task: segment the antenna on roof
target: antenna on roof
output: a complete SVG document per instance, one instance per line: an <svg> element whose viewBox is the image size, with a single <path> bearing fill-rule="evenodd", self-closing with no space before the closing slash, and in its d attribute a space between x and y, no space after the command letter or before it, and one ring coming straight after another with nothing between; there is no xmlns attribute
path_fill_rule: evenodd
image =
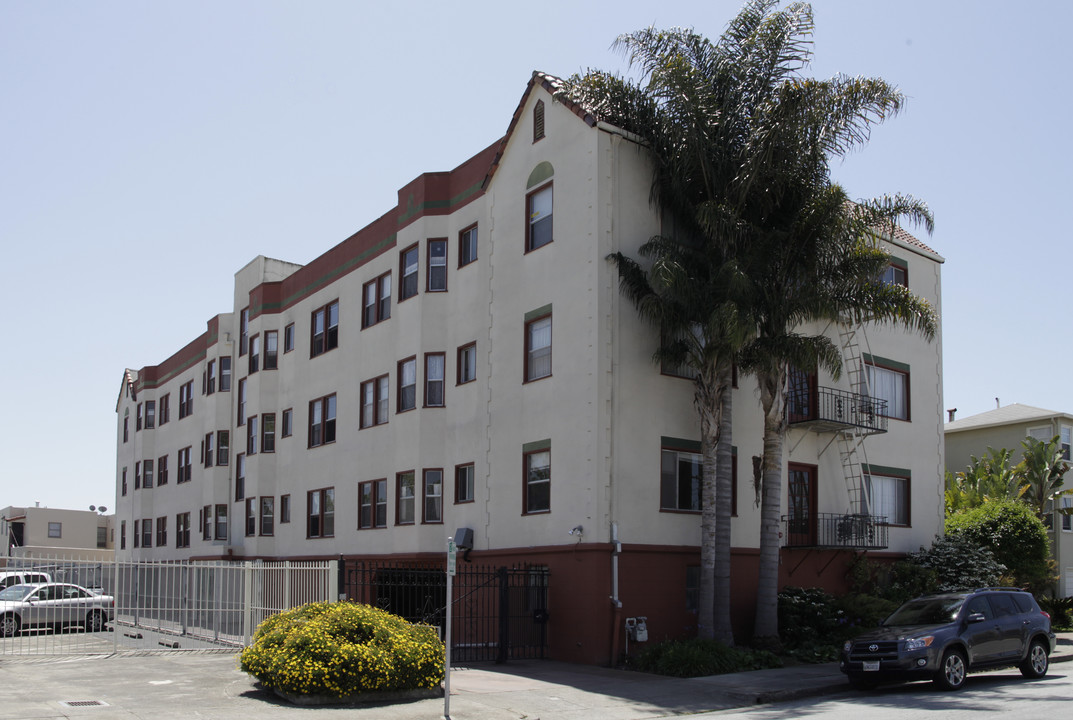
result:
<svg viewBox="0 0 1073 720"><path fill-rule="evenodd" d="M996 405L996 409L998 409L1001 407L1000 400L997 396L995 399Z"/></svg>

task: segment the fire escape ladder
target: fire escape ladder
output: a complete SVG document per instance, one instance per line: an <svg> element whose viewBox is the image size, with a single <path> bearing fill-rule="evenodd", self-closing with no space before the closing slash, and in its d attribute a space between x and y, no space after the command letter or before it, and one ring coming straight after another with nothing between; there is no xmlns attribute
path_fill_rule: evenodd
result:
<svg viewBox="0 0 1073 720"><path fill-rule="evenodd" d="M867 435L858 425L842 432L838 433L839 453L849 500L849 513L854 514L866 514L871 504L868 495L868 488L864 481L863 467L867 465L867 455L864 442ZM841 344L843 363L843 371L849 382L851 391L860 397L871 398L868 375L865 369L861 347L861 341L868 342L863 327L847 322L839 324L839 336Z"/></svg>

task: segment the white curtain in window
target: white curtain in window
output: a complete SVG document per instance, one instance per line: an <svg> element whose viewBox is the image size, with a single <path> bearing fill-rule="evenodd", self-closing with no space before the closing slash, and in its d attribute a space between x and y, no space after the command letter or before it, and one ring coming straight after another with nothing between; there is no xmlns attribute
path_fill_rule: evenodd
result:
<svg viewBox="0 0 1073 720"><path fill-rule="evenodd" d="M866 476L866 480L869 484L871 501L870 514L877 516L885 516L889 524L908 525L908 502L907 480L903 478L874 475Z"/></svg>
<svg viewBox="0 0 1073 720"><path fill-rule="evenodd" d="M534 322L529 326L530 332L530 344L529 375L530 379L544 377L551 374L551 318L548 317Z"/></svg>
<svg viewBox="0 0 1073 720"><path fill-rule="evenodd" d="M902 419L908 419L908 410L906 390L906 375L900 372L867 364L870 389L873 397L879 398L887 401L887 416Z"/></svg>

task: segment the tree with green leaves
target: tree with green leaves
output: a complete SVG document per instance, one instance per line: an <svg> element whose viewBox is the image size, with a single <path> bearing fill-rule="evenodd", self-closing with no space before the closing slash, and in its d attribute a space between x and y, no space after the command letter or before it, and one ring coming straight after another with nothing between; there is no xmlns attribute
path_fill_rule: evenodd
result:
<svg viewBox="0 0 1073 720"><path fill-rule="evenodd" d="M1024 449L1023 459L1015 468L1024 492L1020 497L1028 504L1039 519L1045 522L1048 513L1070 514L1073 509L1059 507L1060 498L1073 495L1073 488L1063 488L1065 474L1070 467L1063 457L1063 451L1059 437L1055 436L1049 443L1030 437L1021 443Z"/></svg>
<svg viewBox="0 0 1073 720"><path fill-rule="evenodd" d="M947 472L945 480L945 504L947 516L959 511L977 507L990 500L999 499L1019 500L1027 489L1022 483L1022 476L1013 465L1012 452L1004 448L997 450L988 446L986 454L978 460L975 456L970 456L970 462L966 469L955 473Z"/></svg>

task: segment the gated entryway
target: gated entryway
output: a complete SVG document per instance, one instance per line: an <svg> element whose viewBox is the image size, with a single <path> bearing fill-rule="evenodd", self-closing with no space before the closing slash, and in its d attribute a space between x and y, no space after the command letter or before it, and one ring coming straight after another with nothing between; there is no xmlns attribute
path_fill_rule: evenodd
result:
<svg viewBox="0 0 1073 720"><path fill-rule="evenodd" d="M505 662L511 659L545 658L548 639L548 602L549 572L546 566L514 567L510 568L459 563L453 581L451 654L453 662L493 661ZM446 577L444 565L435 563L407 563L366 560L340 560L340 594L349 599L373 605L403 617L410 621L446 627Z"/></svg>
<svg viewBox="0 0 1073 720"><path fill-rule="evenodd" d="M86 606L72 620L60 615L60 608L48 609L38 600L36 612L44 614L44 621L0 639L0 655L44 655L137 653L184 650L236 650L248 643L257 625L270 615L304 603L335 600L338 570L336 561L305 562L215 561L145 562L89 562L60 558L22 558L10 561L6 569L31 569L48 575L53 582L80 586L93 592L95 596L76 601ZM103 609L111 617L104 632L83 627L89 612Z"/></svg>

